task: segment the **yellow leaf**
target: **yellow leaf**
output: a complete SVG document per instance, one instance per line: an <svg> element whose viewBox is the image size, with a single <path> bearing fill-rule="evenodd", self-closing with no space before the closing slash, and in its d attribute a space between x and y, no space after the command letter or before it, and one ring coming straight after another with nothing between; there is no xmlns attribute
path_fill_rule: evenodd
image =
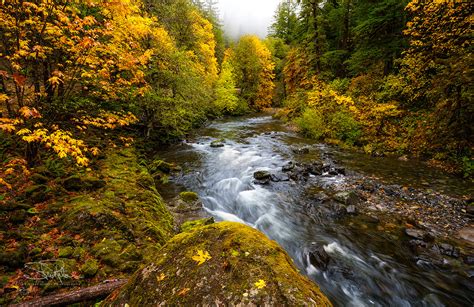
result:
<svg viewBox="0 0 474 307"><path fill-rule="evenodd" d="M163 273L162 273L158 276L157 277L157 281L159 282L163 281L166 277L167 276Z"/></svg>
<svg viewBox="0 0 474 307"><path fill-rule="evenodd" d="M266 282L264 280L260 279L259 281L254 284L258 289L262 289L262 288L266 287Z"/></svg>
<svg viewBox="0 0 474 307"><path fill-rule="evenodd" d="M198 265L202 265L203 263L212 258L210 255L207 251L198 250L197 254L191 258L195 261L198 262Z"/></svg>

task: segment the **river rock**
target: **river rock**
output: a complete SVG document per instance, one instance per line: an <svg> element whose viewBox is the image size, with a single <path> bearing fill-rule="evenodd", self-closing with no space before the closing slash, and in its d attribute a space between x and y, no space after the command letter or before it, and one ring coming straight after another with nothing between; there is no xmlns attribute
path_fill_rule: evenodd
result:
<svg viewBox="0 0 474 307"><path fill-rule="evenodd" d="M356 206L352 205L348 206L346 209L348 214L352 215L356 215L358 212Z"/></svg>
<svg viewBox="0 0 474 307"><path fill-rule="evenodd" d="M410 228L406 228L405 230L405 234L410 237L418 240L422 240L428 242L432 242L434 239L434 237L430 234L422 230L418 229Z"/></svg>
<svg viewBox="0 0 474 307"><path fill-rule="evenodd" d="M253 177L257 180L271 180L271 173L267 171L256 171L255 173L254 171Z"/></svg>
<svg viewBox="0 0 474 307"><path fill-rule="evenodd" d="M458 236L462 239L468 242L472 245L474 244L474 228L473 226L469 226L462 229L458 232Z"/></svg>
<svg viewBox="0 0 474 307"><path fill-rule="evenodd" d="M214 148L218 148L226 146L225 145L222 141L218 140L211 142L210 147Z"/></svg>
<svg viewBox="0 0 474 307"><path fill-rule="evenodd" d="M289 162L285 165L282 167L282 171L284 172L288 172L292 171L295 167L295 164L291 161Z"/></svg>
<svg viewBox="0 0 474 307"><path fill-rule="evenodd" d="M265 235L254 229L245 225L230 222L229 221L191 229L193 230L179 234L165 244L148 265L133 275L125 286L109 296L104 303L105 306L215 306L267 306L278 305L284 302L290 306L331 306L330 302L313 282L297 272L296 268L287 254L277 243L268 239Z"/></svg>
<svg viewBox="0 0 474 307"><path fill-rule="evenodd" d="M456 258L458 258L460 253L459 249L449 244L445 243L441 243L436 245L440 253L444 255Z"/></svg>
<svg viewBox="0 0 474 307"><path fill-rule="evenodd" d="M336 200L336 201L344 204L347 206L356 206L360 204L362 200L357 193L358 192L352 191L345 191L337 193L332 197Z"/></svg>
<svg viewBox="0 0 474 307"><path fill-rule="evenodd" d="M310 151L311 150L307 147L292 147L291 149L293 153L298 154L308 154Z"/></svg>
<svg viewBox="0 0 474 307"><path fill-rule="evenodd" d="M312 265L322 270L326 270L330 261L330 257L324 249L323 247L319 247L319 248L314 249L309 252L309 260Z"/></svg>

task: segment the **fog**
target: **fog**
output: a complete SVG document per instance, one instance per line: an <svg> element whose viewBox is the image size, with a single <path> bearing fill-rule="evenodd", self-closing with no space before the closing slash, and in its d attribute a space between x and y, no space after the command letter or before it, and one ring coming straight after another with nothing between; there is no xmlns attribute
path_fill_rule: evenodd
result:
<svg viewBox="0 0 474 307"><path fill-rule="evenodd" d="M274 14L280 0L218 0L219 4L218 5L221 19L227 36L231 38L235 39L245 34L255 34L263 38L267 35L268 29L272 23Z"/></svg>

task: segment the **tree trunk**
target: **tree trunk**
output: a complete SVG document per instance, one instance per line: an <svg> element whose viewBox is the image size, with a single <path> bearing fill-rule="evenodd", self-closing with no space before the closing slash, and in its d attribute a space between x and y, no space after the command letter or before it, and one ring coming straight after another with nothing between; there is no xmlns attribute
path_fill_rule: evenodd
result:
<svg viewBox="0 0 474 307"><path fill-rule="evenodd" d="M57 294L26 302L18 304L12 305L10 307L26 307L33 306L37 307L46 306L62 306L69 305L77 303L90 301L105 298L115 290L121 287L126 284L127 280L121 279L106 283L66 293Z"/></svg>

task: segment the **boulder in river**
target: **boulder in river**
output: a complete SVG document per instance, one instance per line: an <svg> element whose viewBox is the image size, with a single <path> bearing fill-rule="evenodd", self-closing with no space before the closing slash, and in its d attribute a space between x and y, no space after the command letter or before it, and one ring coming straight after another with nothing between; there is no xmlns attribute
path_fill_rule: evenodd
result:
<svg viewBox="0 0 474 307"><path fill-rule="evenodd" d="M202 227L194 228L190 231L179 234L169 241L157 254L150 264L136 273L123 288L110 295L103 304L107 306L159 306L163 305L238 306L270 306L284 303L291 306L332 306L329 301L315 284L306 277L298 273L292 261L283 249L275 242L270 240L260 232L245 225L229 222L223 222Z"/></svg>
<svg viewBox="0 0 474 307"><path fill-rule="evenodd" d="M212 141L210 145L210 147L214 148L218 148L226 146L225 145L222 140L214 140L216 141Z"/></svg>
<svg viewBox="0 0 474 307"><path fill-rule="evenodd" d="M309 260L312 265L322 270L326 270L328 265L330 261L330 257L324 249L323 247L319 247L319 248L314 249L309 252Z"/></svg>
<svg viewBox="0 0 474 307"><path fill-rule="evenodd" d="M268 184L271 180L272 182L272 175L270 172L261 170L263 171L258 171L254 172L253 176L256 180L256 183L259 184Z"/></svg>

